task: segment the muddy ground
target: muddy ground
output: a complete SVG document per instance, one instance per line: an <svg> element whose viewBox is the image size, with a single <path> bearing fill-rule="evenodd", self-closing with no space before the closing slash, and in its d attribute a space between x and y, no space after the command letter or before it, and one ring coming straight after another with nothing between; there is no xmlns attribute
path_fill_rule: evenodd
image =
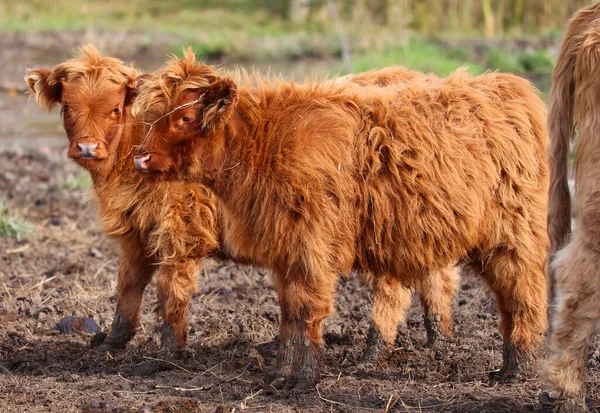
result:
<svg viewBox="0 0 600 413"><path fill-rule="evenodd" d="M426 348L421 308L414 302L405 326L401 326L395 350L384 350L375 364L358 364L369 324L371 301L369 289L353 278L339 284L336 312L326 323L325 372L318 388L301 394L280 392L262 383L274 365L279 312L270 276L265 272L231 263L209 262L199 278L198 290L192 301L189 344L186 352L167 370L148 376L137 376L139 365L159 357L154 311L155 286L147 290L139 332L125 351L108 354L89 349L89 336L59 334L50 328L67 315L90 316L106 331L114 315L118 252L113 242L101 234L85 189L72 183L82 181L79 168L64 158L63 150L0 151L0 194L8 199L11 213L22 215L34 225L35 234L23 240L0 239L0 412L231 412L236 411L279 412L366 412L377 411L522 412L535 411L539 384L535 376L513 384L488 384L487 374L501 363L501 340L497 331L498 317L493 298L479 279L465 273L455 304L454 337L432 349ZM590 399L597 400L597 385L600 380L600 347L592 346L587 388Z"/></svg>
<svg viewBox="0 0 600 413"><path fill-rule="evenodd" d="M118 252L113 242L100 233L84 184L86 174L64 157L64 136L57 112L45 116L22 92L24 67L52 65L70 55L76 42L71 35L16 35L0 38L0 56L7 64L0 77L0 198L8 199L10 213L24 217L33 224L34 234L23 240L0 238L0 412L230 412L237 411L274 412L413 412L438 411L461 412L535 412L539 384L534 374L514 384L488 384L487 373L501 364L501 339L497 331L498 318L493 297L478 278L465 273L455 303L454 337L432 349L426 348L421 308L414 303L394 350L384 350L376 363L363 365L357 362L363 349L370 320L371 299L369 289L354 278L340 282L335 315L328 319L325 328L326 347L323 379L315 390L300 394L280 392L263 384L274 365L279 312L270 277L266 272L229 263L207 262L191 305L188 350L167 370L147 376L138 376L139 366L159 357L154 309L155 285L147 290L139 332L125 351L108 354L90 349L88 336L60 334L50 329L65 316L91 316L105 331L110 327L116 304L115 288ZM125 49L135 43L112 37L109 42L100 34L85 31L76 41L92 41L127 58L132 57L148 71L164 60L169 39L153 48ZM597 387L600 380L600 349L595 343L591 351L587 388L591 408L599 409ZM286 72L318 72L329 66L328 62L307 60L287 63ZM64 45L60 51L50 45Z"/></svg>

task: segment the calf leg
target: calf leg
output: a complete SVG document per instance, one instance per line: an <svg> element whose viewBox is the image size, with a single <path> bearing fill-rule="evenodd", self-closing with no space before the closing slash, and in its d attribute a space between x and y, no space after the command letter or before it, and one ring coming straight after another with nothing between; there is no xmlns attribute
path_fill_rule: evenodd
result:
<svg viewBox="0 0 600 413"><path fill-rule="evenodd" d="M549 340L549 357L541 366L541 375L545 388L540 398L545 405L564 405L567 410L585 409L583 387L586 359L590 341L597 332L600 315L600 292L598 288L597 272L600 265L600 254L577 239L574 240L558 253L552 266L556 277L556 289L557 311L553 323L553 327Z"/></svg>
<svg viewBox="0 0 600 413"><path fill-rule="evenodd" d="M163 322L161 329L161 353L168 358L172 357L177 350L185 346L187 335L189 303L191 296L195 290L196 286L196 278L199 268L199 264L194 260L189 260L174 264L161 264L157 276L158 298L158 313Z"/></svg>
<svg viewBox="0 0 600 413"><path fill-rule="evenodd" d="M424 323L427 333L427 347L433 347L440 335L448 337L452 335L451 325L452 321L452 303L457 287L459 279L459 269L455 266L451 266L425 277L418 287L421 301L424 311Z"/></svg>
<svg viewBox="0 0 600 413"><path fill-rule="evenodd" d="M318 381L320 373L320 358L321 348L324 343L322 336L322 326L324 319L333 312L333 298L337 277L337 273L331 273L324 276L304 275L294 277L277 272L275 276L276 285L282 313L280 331L280 346L277 357L278 376L287 380L287 386L304 387L312 387Z"/></svg>
<svg viewBox="0 0 600 413"><path fill-rule="evenodd" d="M496 295L498 309L501 314L501 323L500 330L503 337L503 364L500 370L494 372L490 375L490 379L501 380L510 379L518 373L520 364L529 360L533 352L541 343L547 322L547 287L544 266L544 252L541 248L536 255L533 251L520 251L503 248L488 253L486 263L479 268L485 280Z"/></svg>
<svg viewBox="0 0 600 413"><path fill-rule="evenodd" d="M123 240L121 244L122 251L118 273L118 282L117 286L118 298L116 313L110 331L106 337L97 336L91 341L99 346L99 350L104 351L125 348L126 344L134 337L137 324L144 290L150 281L153 273L153 267L150 259L144 256L144 246L133 238Z"/></svg>
<svg viewBox="0 0 600 413"><path fill-rule="evenodd" d="M380 276L373 280L374 303L373 308L373 324L369 330L367 341L367 347L360 360L368 362L376 359L384 341L388 346L392 346L397 335L397 327L404 319L406 312L411 302L412 291L403 286L397 279L387 276ZM424 322L427 333L427 346L432 347L440 335L451 336L451 325L452 317L451 312L452 302L457 286L459 274L455 265L426 276L417 286L424 311Z"/></svg>
<svg viewBox="0 0 600 413"><path fill-rule="evenodd" d="M375 276L373 280L373 323L370 328L367 339L367 346L361 358L362 362L371 362L377 359L380 350L384 347L384 343L389 346L393 346L397 333L398 324L404 321L405 314L411 302L412 291L402 285L398 279L387 275Z"/></svg>

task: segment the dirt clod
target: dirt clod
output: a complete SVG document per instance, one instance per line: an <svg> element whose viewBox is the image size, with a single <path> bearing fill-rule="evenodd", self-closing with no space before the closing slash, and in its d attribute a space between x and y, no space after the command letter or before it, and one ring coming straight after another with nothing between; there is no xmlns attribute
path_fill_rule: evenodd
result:
<svg viewBox="0 0 600 413"><path fill-rule="evenodd" d="M61 319L51 330L58 331L63 334L76 334L89 335L94 334L100 331L100 326L93 319L89 317L84 317L68 316Z"/></svg>

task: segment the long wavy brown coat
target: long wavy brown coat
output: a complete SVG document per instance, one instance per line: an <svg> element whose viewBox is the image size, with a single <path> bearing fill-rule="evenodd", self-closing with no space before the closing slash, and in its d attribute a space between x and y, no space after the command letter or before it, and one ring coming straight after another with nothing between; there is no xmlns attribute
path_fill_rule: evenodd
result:
<svg viewBox="0 0 600 413"><path fill-rule="evenodd" d="M93 190L103 230L117 241L121 248L117 287L118 295L117 311L109 335L103 340L102 349L121 348L135 335L143 293L155 272L157 276L158 296L157 313L165 321L161 332L163 350L169 353L186 342L188 305L196 284L196 277L203 258L216 250L219 245L215 197L203 186L175 182L156 185L148 182L135 172L132 162L134 146L139 144L142 136L142 126L131 117L131 105L136 93L138 73L117 59L101 56L93 46L82 47L81 55L56 66L52 70L40 69L28 71L26 79L38 103L47 110L61 103L65 129L69 140L68 156L90 172L93 182ZM95 145L93 160L80 156L83 145Z"/></svg>
<svg viewBox="0 0 600 413"><path fill-rule="evenodd" d="M101 56L92 45L82 48L82 55L50 69L29 70L26 79L41 106L48 109L58 103L63 106L64 125L70 142L68 155L92 174L94 192L103 229L120 243L122 251L118 279L118 305L111 332L104 340L102 348L122 348L133 337L137 323L143 292L156 271L158 284L158 314L167 321L161 330L163 350L169 353L176 346L182 346L186 339L189 299L195 288L201 259L214 252L222 258L231 258L225 248L216 249L223 242L224 220L218 213L213 196L203 186L178 183L150 184L134 171L132 160L134 147L140 143L142 136L142 125L131 117L130 107L136 93L138 72L116 59ZM449 333L451 318L451 304L457 278L457 270L451 267L439 272L431 285L421 291L422 301L425 308L429 343L433 344L437 336L436 319L442 332ZM410 302L411 291L395 283L386 283L375 287L374 318L376 326L380 328L386 341L393 342L396 334L396 324L401 321ZM347 80L352 85L386 85L410 80L422 75L400 67L349 76ZM97 145L94 160L82 157L80 148L82 144ZM392 313L396 323L391 325L388 313Z"/></svg>
<svg viewBox="0 0 600 413"><path fill-rule="evenodd" d="M473 77L462 70L441 81L414 81L395 88L349 88L342 82L311 82L295 84L253 76L236 81L206 65L196 63L190 53L183 59L174 58L144 85L133 109L152 125L138 152L137 164L155 179L173 179L206 184L219 197L232 223L228 238L234 250L273 270L282 313L280 332L279 371L285 377L309 383L317 377L323 320L332 312L334 289L340 273L369 272L375 280L391 280L413 287L431 281L431 275L461 260L481 275L495 293L502 317L501 330L504 340L504 362L500 377L513 374L522 356L537 348L546 326L547 293L544 263L548 239L546 225L548 178L545 152L547 144L544 106L532 84L516 76L496 73Z"/></svg>
<svg viewBox="0 0 600 413"><path fill-rule="evenodd" d="M549 357L542 365L541 373L545 388L541 396L542 402L552 405L558 404L568 409L584 409L583 381L589 342L597 334L600 317L600 282L598 278L598 269L600 265L600 211L598 183L600 179L600 119L598 112L600 105L600 3L582 9L574 15L569 23L554 72L549 121L551 178L548 223L553 255L550 267L555 279L555 299L556 311L549 340ZM575 136L575 127L578 132L575 155L575 194L576 204L575 225L571 235L571 209L568 182L568 158L570 146Z"/></svg>

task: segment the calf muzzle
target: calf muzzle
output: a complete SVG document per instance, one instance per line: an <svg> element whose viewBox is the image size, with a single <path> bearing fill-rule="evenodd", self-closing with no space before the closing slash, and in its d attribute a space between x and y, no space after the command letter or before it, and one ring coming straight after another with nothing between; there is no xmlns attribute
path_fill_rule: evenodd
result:
<svg viewBox="0 0 600 413"><path fill-rule="evenodd" d="M98 143L94 144L90 144L78 143L77 145L79 148L79 157L82 158L92 159L96 159L96 151L98 147Z"/></svg>
<svg viewBox="0 0 600 413"><path fill-rule="evenodd" d="M141 172L148 172L148 164L151 158L151 154L144 154L142 155L136 155L134 158L134 163L136 170L140 171Z"/></svg>

